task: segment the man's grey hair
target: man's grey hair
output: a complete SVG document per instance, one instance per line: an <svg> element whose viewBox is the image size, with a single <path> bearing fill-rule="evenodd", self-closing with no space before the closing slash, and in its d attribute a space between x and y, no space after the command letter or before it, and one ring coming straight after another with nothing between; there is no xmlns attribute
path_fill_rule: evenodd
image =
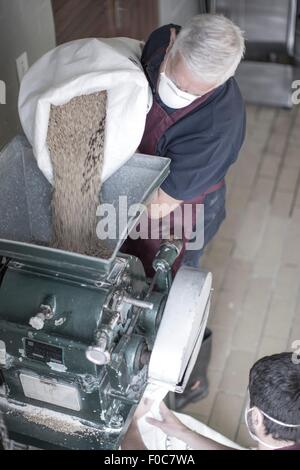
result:
<svg viewBox="0 0 300 470"><path fill-rule="evenodd" d="M171 51L173 57L177 51L181 54L187 65L197 76L207 83L222 84L235 74L237 68L244 55L245 47L244 35L240 28L227 18L222 15L203 14L194 17L180 32L177 37Z"/></svg>

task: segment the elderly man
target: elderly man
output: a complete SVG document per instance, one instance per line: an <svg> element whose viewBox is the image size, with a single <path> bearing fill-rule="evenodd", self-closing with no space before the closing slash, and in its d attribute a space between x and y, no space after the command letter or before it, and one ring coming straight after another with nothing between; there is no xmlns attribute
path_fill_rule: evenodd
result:
<svg viewBox="0 0 300 470"><path fill-rule="evenodd" d="M248 391L249 395L245 411L245 419L250 435L258 443L257 450L274 450L278 449L291 450L300 450L300 367L299 360L295 361L292 353L282 353L262 358L255 363L250 371ZM160 433L153 442L168 442L172 447L172 438L178 439L181 443L181 449L190 448L196 450L221 450L238 449L237 445L196 420L190 422L189 428L184 425L184 415L174 415L163 403L160 409L162 420L146 418L147 422L153 426L153 433ZM147 410L142 402L121 447L127 449L146 448L140 436L140 429L137 422ZM173 445L177 442L173 440Z"/></svg>
<svg viewBox="0 0 300 470"><path fill-rule="evenodd" d="M163 156L171 159L170 173L152 200L149 206L150 219L158 218L165 220L170 213L174 214L179 206L185 214L186 207L190 207L192 233L197 239L197 234L203 234L204 244L196 249L186 240L193 241L181 220L186 220L184 214L177 223L181 224L184 247L173 269L174 274L182 262L191 266L198 267L203 248L216 233L225 217L225 177L230 165L236 161L245 136L245 107L234 75L244 53L244 38L239 28L223 16L205 14L194 17L185 28L174 25L164 26L153 32L145 45L142 55L142 64L153 93L153 106L148 114L144 135L139 148L141 153ZM149 276L153 276L152 261L159 246L159 239L165 237L157 235L157 239L127 241L125 250L141 258ZM199 356L193 377L193 383L188 384L186 392L176 400L176 409L181 408L191 400L201 399L207 392L207 381L204 372L196 374L200 363L203 370L203 360ZM175 215L171 220L171 235L178 232ZM204 204L204 218L197 218L199 204ZM210 346L208 344L201 353L208 359ZM210 343L210 335L207 331L206 338Z"/></svg>

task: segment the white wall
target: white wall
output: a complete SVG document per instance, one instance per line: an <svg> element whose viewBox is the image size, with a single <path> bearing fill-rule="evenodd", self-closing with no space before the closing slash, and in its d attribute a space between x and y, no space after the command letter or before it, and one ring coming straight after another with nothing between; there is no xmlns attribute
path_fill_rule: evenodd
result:
<svg viewBox="0 0 300 470"><path fill-rule="evenodd" d="M190 18L194 16L200 12L199 0L159 0L159 21L160 25L162 25L170 23L174 23L180 25L184 25Z"/></svg>
<svg viewBox="0 0 300 470"><path fill-rule="evenodd" d="M33 64L36 60L49 50L55 47L55 34L53 17L51 4L51 0L0 0L0 79L6 83L6 104L0 104L0 148L10 140L15 135L20 131L20 127L17 109L17 101L19 89L19 84L16 66L16 60L22 53L26 51L28 55L29 66Z"/></svg>

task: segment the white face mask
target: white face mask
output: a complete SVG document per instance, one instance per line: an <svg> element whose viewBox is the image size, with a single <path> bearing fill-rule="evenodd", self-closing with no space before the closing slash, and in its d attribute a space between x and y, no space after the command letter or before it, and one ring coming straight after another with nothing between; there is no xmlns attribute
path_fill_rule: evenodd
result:
<svg viewBox="0 0 300 470"><path fill-rule="evenodd" d="M194 101L202 96L202 95L197 96L183 91L178 88L166 75L165 72L167 64L168 58L167 58L165 66L164 71L160 73L159 84L158 89L158 93L161 99L165 105L173 109L179 109L185 107L189 105Z"/></svg>
<svg viewBox="0 0 300 470"><path fill-rule="evenodd" d="M248 423L248 415L254 408L255 407L249 408L250 399L248 397L248 402L245 409L245 422L249 433L252 438L253 439L269 449L273 450L281 448L283 446L277 447L273 446L264 442L257 436L252 432ZM271 417L265 413L261 410L260 411L265 417L271 421L284 427L293 428L295 428L300 427L300 425L288 424L282 422Z"/></svg>

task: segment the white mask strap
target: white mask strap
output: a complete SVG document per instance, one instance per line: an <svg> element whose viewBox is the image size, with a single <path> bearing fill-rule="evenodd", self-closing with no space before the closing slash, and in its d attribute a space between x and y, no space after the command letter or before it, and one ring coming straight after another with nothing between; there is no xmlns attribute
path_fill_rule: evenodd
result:
<svg viewBox="0 0 300 470"><path fill-rule="evenodd" d="M292 428L296 428L300 427L300 424L287 424L280 421L274 418L273 418L266 413L260 409L261 413L268 419L271 421L284 427Z"/></svg>

